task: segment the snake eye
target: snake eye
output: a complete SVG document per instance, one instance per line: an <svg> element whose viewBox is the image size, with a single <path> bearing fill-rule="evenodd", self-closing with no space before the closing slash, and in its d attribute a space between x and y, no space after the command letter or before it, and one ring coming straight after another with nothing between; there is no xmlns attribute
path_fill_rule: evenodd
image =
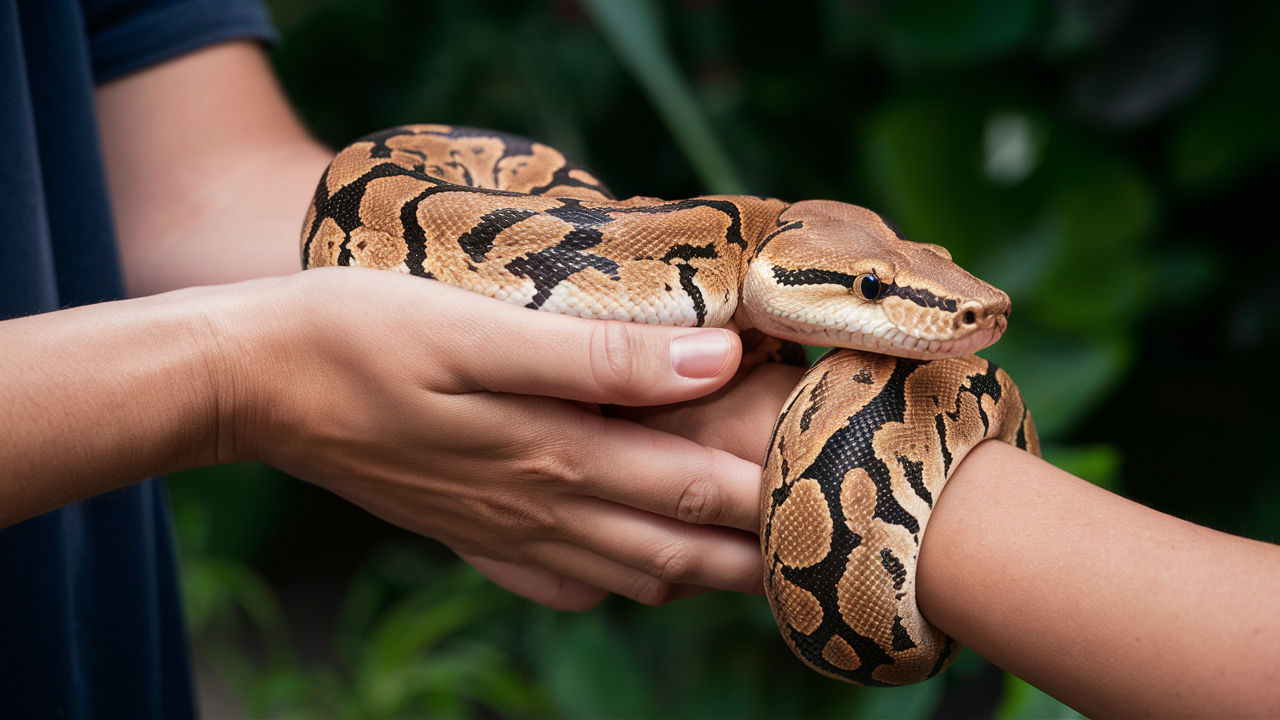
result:
<svg viewBox="0 0 1280 720"><path fill-rule="evenodd" d="M875 300L879 298L884 290L884 285L875 274L866 273L861 275L855 280L855 284L862 296L868 300Z"/></svg>

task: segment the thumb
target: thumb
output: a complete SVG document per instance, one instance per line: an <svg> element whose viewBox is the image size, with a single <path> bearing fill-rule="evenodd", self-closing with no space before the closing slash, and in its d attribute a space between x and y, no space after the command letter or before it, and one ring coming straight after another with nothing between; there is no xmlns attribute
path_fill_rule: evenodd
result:
<svg viewBox="0 0 1280 720"><path fill-rule="evenodd" d="M451 309L447 317L467 319L452 327L453 341L447 344L445 361L453 371L457 392L490 391L557 397L570 400L625 405L656 405L684 401L711 393L733 378L741 357L741 345L736 333L718 328L688 328L602 320L591 320L522 308L458 289L451 300L465 306Z"/></svg>

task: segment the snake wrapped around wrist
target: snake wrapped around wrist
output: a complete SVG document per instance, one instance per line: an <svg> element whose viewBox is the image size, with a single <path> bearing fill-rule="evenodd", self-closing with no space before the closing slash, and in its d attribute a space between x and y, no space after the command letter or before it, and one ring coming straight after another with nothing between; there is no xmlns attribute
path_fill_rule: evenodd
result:
<svg viewBox="0 0 1280 720"><path fill-rule="evenodd" d="M348 266L386 269L433 279L532 309L585 317L682 326L739 326L785 341L836 348L811 368L783 406L764 465L760 530L767 596L784 639L801 660L825 675L864 685L885 686L919 682L940 673L957 655L960 645L924 620L915 602L916 564L930 512L951 473L974 445L991 437L1039 454L1034 425L1017 388L1003 370L972 354L996 341L1007 327L1009 297L958 267L943 247L908 241L887 218L861 207L833 201L788 202L755 196L708 196L669 201L645 196L617 201L595 174L547 145L496 131L439 125L408 125L371 134L342 149L321 178L303 226L303 267Z"/></svg>

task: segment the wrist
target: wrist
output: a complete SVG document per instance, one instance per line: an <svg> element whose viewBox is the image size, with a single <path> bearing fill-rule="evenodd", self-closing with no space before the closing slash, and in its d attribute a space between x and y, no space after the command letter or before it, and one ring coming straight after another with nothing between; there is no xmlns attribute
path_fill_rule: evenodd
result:
<svg viewBox="0 0 1280 720"><path fill-rule="evenodd" d="M229 408L227 388L239 380L224 373L217 308L229 298L225 288L197 288L147 298L80 307L0 323L0 363L7 368L0 381L0 464L0 526L159 474L238 459L222 442Z"/></svg>
<svg viewBox="0 0 1280 720"><path fill-rule="evenodd" d="M292 362L292 348L296 347L288 318L301 316L300 310L293 308L291 294L283 290L289 281L283 277L243 282L212 289L218 294L204 308L210 339L206 361L211 379L211 397L215 410L209 434L208 451L214 464L254 460L270 462L274 435L287 420L281 417L281 410L291 405L285 397L288 381L298 373Z"/></svg>

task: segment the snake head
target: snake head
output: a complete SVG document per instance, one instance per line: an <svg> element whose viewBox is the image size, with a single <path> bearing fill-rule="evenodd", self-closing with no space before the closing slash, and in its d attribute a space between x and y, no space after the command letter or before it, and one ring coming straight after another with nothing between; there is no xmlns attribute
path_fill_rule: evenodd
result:
<svg viewBox="0 0 1280 720"><path fill-rule="evenodd" d="M852 348L923 360L971 354L996 342L1006 328L1011 302L1006 294L957 266L943 247L907 241L892 223L871 210L834 201L805 201L789 206L778 219L779 229L759 246L744 276L741 309L748 324L768 334L810 345Z"/></svg>

